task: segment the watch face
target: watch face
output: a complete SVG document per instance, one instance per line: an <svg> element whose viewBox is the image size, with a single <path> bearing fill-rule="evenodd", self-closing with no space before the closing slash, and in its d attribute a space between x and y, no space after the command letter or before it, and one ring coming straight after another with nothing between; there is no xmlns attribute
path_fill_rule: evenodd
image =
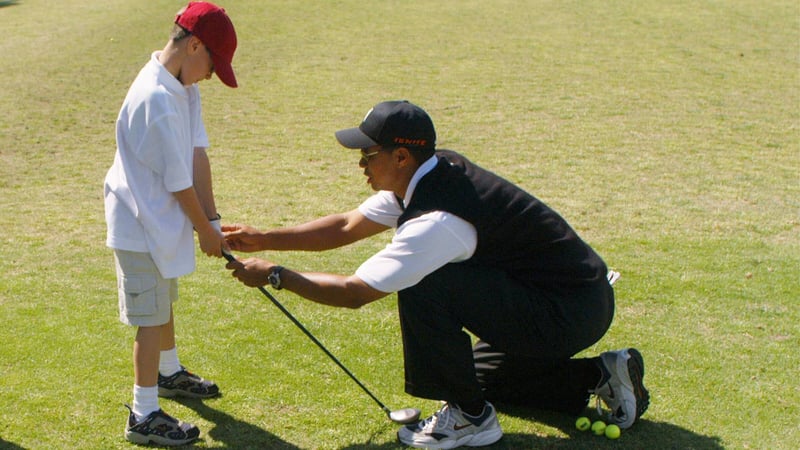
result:
<svg viewBox="0 0 800 450"><path fill-rule="evenodd" d="M283 268L279 266L274 268L268 277L268 281L273 288L278 290L281 289L281 285L280 272Z"/></svg>

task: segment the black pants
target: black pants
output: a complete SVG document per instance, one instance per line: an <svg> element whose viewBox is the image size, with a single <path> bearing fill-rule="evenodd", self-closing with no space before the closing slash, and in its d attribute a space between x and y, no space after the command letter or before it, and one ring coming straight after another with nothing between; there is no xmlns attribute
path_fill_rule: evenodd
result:
<svg viewBox="0 0 800 450"><path fill-rule="evenodd" d="M575 413L587 405L589 389L596 387L600 373L594 359L570 359L573 355L598 341L610 326L614 310L613 291L605 280L591 288L556 291L528 288L511 279L502 271L461 264L448 264L425 278L420 283L397 293L404 348L406 392L413 396L466 404L483 399ZM464 330L468 330L480 339L473 349L471 338Z"/></svg>

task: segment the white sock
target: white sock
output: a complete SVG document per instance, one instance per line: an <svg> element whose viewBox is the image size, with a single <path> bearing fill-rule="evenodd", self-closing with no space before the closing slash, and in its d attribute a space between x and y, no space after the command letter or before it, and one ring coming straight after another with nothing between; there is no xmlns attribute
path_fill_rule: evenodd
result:
<svg viewBox="0 0 800 450"><path fill-rule="evenodd" d="M137 422L141 422L143 420L151 413L160 409L158 398L158 386L143 387L134 384L133 393L133 401L132 410L136 417Z"/></svg>
<svg viewBox="0 0 800 450"><path fill-rule="evenodd" d="M170 376L181 370L180 362L177 353L177 347L173 347L172 349L163 351L160 352L159 371L162 376Z"/></svg>

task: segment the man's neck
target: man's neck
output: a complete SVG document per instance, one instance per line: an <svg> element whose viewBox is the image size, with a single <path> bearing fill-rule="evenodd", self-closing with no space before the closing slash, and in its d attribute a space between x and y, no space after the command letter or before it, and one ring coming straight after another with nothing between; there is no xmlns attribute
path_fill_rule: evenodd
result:
<svg viewBox="0 0 800 450"><path fill-rule="evenodd" d="M401 192L395 191L396 196L404 201L409 199L405 197L413 195L413 190L416 186L417 182L429 172L435 168L438 162L435 156L434 156L420 164L414 164L412 169L410 167L410 173L403 184ZM412 187L412 192L408 192L410 187Z"/></svg>

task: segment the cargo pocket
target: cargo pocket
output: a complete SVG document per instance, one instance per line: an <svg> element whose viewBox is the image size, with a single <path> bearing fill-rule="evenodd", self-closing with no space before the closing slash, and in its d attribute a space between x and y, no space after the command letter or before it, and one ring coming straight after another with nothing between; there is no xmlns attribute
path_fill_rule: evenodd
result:
<svg viewBox="0 0 800 450"><path fill-rule="evenodd" d="M154 315L157 311L157 300L156 291L157 279L154 274L136 274L134 275L124 276L120 288L120 302L127 316L147 316Z"/></svg>

